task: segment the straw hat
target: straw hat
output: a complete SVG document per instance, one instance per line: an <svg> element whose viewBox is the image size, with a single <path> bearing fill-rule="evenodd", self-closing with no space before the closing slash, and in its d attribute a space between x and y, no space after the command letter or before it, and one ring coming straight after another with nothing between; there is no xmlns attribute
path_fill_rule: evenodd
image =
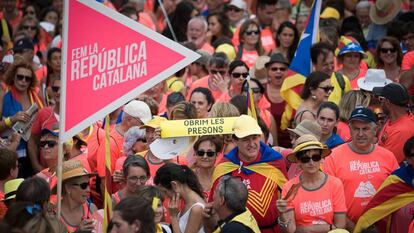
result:
<svg viewBox="0 0 414 233"><path fill-rule="evenodd" d="M324 145L320 142L318 140L314 135L309 134L305 134L297 139L296 144L296 146L291 154L287 155L287 160L292 163L296 163L297 161L296 154L301 151L304 151L314 149L318 149L322 150L322 158L324 158L331 154L331 150L326 147L326 145Z"/></svg>
<svg viewBox="0 0 414 233"><path fill-rule="evenodd" d="M370 12L370 19L376 24L382 25L387 23L394 19L400 11L402 2L401 0L378 0L375 2L376 3L371 5Z"/></svg>
<svg viewBox="0 0 414 233"><path fill-rule="evenodd" d="M78 177L86 176L91 177L97 174L95 173L88 173L88 171L83 167L81 162L78 160L70 160L68 161L64 161L62 167L62 183L69 179L73 178ZM56 187L55 185L52 189L52 193L56 193Z"/></svg>
<svg viewBox="0 0 414 233"><path fill-rule="evenodd" d="M23 178L17 178L19 179L14 179L7 181L4 185L4 198L0 200L3 201L4 201L8 200L13 199L16 197L16 192L18 188L20 185L24 180Z"/></svg>
<svg viewBox="0 0 414 233"><path fill-rule="evenodd" d="M292 132L300 137L301 136L306 134L310 134L314 135L317 139L320 139L322 134L321 126L315 121L312 121L308 119L305 119L299 123L294 129L288 128L286 129L290 132Z"/></svg>

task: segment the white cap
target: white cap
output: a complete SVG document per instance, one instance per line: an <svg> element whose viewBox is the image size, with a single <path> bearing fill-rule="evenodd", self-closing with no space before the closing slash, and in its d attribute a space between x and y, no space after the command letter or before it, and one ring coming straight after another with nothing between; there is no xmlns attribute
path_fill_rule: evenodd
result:
<svg viewBox="0 0 414 233"><path fill-rule="evenodd" d="M360 89L368 91L372 91L374 87L383 87L388 84L393 82L392 81L392 80L386 78L385 70L381 69L368 69L365 75L365 77L361 78L357 81L358 86Z"/></svg>
<svg viewBox="0 0 414 233"><path fill-rule="evenodd" d="M178 156L186 153L187 152L190 145L190 137L176 137L172 138L160 138L151 143L149 147L154 156L155 156L160 159L164 160L168 160Z"/></svg>
<svg viewBox="0 0 414 233"><path fill-rule="evenodd" d="M229 6L234 6L238 8L239 9L246 10L246 4L244 0L231 0L231 3L230 1Z"/></svg>
<svg viewBox="0 0 414 233"><path fill-rule="evenodd" d="M149 107L145 102L136 100L132 100L127 104L125 105L123 110L124 112L125 113L135 118L137 118L139 119L145 124L150 120L152 119L152 115Z"/></svg>

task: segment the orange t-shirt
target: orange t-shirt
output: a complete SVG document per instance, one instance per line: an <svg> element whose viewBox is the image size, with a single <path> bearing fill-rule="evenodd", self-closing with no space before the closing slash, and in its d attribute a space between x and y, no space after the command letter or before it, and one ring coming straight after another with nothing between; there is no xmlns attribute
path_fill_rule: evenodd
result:
<svg viewBox="0 0 414 233"><path fill-rule="evenodd" d="M333 149L331 155L326 158L323 164L323 171L330 175L337 177L342 181L345 192L345 198L348 211L347 216L356 223L359 217L360 217L368 203L372 198L384 180L399 166L392 152L382 147L376 145L373 151L367 154L358 154L351 150L349 144L345 143Z"/></svg>
<svg viewBox="0 0 414 233"><path fill-rule="evenodd" d="M138 22L145 26L154 31L156 31L156 26L149 13L145 12L140 12L139 14L139 18Z"/></svg>
<svg viewBox="0 0 414 233"><path fill-rule="evenodd" d="M265 51L265 53L269 53L271 51L276 48L276 44L273 38L273 36L272 32L269 27L265 27L267 28L262 29L260 35L261 33L261 42L262 46ZM236 47L240 44L239 35L240 27L237 27L234 33L233 34L232 42L235 47Z"/></svg>
<svg viewBox="0 0 414 233"><path fill-rule="evenodd" d="M110 134L110 151L111 165L111 169L112 173L113 173L117 159L123 155L122 149L123 147L124 141L124 137L118 133L115 127L111 129ZM105 177L105 158L106 152L105 143L101 143L98 149L97 154L97 170L99 177Z"/></svg>
<svg viewBox="0 0 414 233"><path fill-rule="evenodd" d="M392 122L388 119L385 124L379 135L379 140L377 144L393 152L399 164L401 162L406 158L403 152L403 148L405 143L408 139L414 135L414 116L410 114L406 114L397 119L396 121Z"/></svg>
<svg viewBox="0 0 414 233"><path fill-rule="evenodd" d="M350 80L350 83L353 90L359 90L358 83L357 83L359 79L365 77L365 75L367 71L367 66L365 70L364 68L360 66L360 71L357 77L352 80ZM362 62L360 62L363 64L366 64Z"/></svg>
<svg viewBox="0 0 414 233"><path fill-rule="evenodd" d="M413 220L410 225L409 228L408 233L414 233L414 220Z"/></svg>
<svg viewBox="0 0 414 233"><path fill-rule="evenodd" d="M337 132L336 132L345 142L349 142L351 140L350 131L348 124L344 122L340 121L339 121L337 125Z"/></svg>
<svg viewBox="0 0 414 233"><path fill-rule="evenodd" d="M213 54L215 50L213 46L210 45L210 44L206 42L207 43L204 43L200 49L201 50L205 51L209 53L211 55Z"/></svg>
<svg viewBox="0 0 414 233"><path fill-rule="evenodd" d="M246 63L250 70L253 66L254 67L256 61L259 56L258 52L256 50L252 51L248 51L243 48L243 50L241 60ZM238 52L238 46L235 47L236 55Z"/></svg>
<svg viewBox="0 0 414 233"><path fill-rule="evenodd" d="M321 224L334 224L334 213L345 213L347 210L345 203L344 189L341 181L337 178L332 176L326 175L325 181L322 186L315 190L308 190L301 186L293 200L288 203L288 210L293 208L295 219L296 226L307 226ZM282 189L282 197L284 197L293 185L298 183L300 178L298 176L287 182Z"/></svg>
<svg viewBox="0 0 414 233"><path fill-rule="evenodd" d="M414 65L414 51L409 51L411 52L408 52L404 55L401 66L401 73L405 71L407 71L411 69ZM414 94L414 85L412 85L408 90L409 94L412 95Z"/></svg>

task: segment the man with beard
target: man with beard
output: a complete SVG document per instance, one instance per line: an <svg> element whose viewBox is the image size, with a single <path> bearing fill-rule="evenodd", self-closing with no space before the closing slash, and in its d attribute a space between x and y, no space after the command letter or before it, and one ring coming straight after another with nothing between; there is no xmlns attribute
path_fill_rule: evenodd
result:
<svg viewBox="0 0 414 233"><path fill-rule="evenodd" d="M323 171L340 179L344 185L346 206L348 210L347 215L347 222L346 226L347 230L352 232L353 228L369 202L375 194L382 183L393 171L399 167L394 155L388 150L375 144L374 139L376 135L377 128L375 115L372 110L362 107L357 107L351 114L349 120L349 124L351 135L351 141L334 148L331 155L325 159L323 166Z"/></svg>
<svg viewBox="0 0 414 233"><path fill-rule="evenodd" d="M408 110L409 96L406 89L403 85L396 83L391 83L383 87L376 87L373 89L373 93L378 96L381 104L381 108L388 117L388 118L378 138L379 140L377 144L393 152L398 162L401 163L405 158L403 151L404 144L408 139L414 135L414 117Z"/></svg>

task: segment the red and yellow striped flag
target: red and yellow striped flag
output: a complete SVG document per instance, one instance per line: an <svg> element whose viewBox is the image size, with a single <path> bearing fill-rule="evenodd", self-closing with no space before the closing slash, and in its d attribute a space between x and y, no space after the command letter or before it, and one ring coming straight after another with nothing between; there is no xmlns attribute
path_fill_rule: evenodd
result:
<svg viewBox="0 0 414 233"><path fill-rule="evenodd" d="M111 197L110 190L112 190L112 178L110 151L110 133L109 131L110 127L109 123L110 121L109 116L108 114L105 118L105 151L106 149L105 158L105 182L104 203L104 217L103 228L104 232L106 232L108 225L109 222L112 217L112 202Z"/></svg>
<svg viewBox="0 0 414 233"><path fill-rule="evenodd" d="M246 84L246 101L248 113L248 115L256 119L257 121L257 116L255 107L253 95L250 84L250 76L249 76L245 79L247 80Z"/></svg>

